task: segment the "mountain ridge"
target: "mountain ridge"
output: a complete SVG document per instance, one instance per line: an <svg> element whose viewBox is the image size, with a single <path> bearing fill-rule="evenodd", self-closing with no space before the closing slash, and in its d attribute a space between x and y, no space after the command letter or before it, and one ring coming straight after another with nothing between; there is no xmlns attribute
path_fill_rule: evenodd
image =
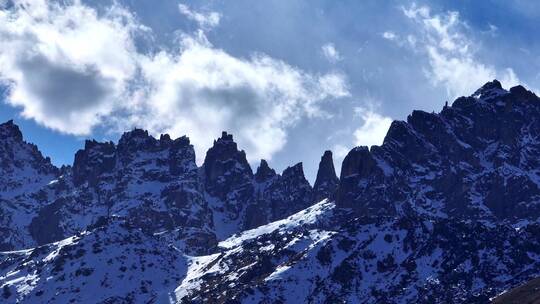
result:
<svg viewBox="0 0 540 304"><path fill-rule="evenodd" d="M48 175L37 180L44 184L38 191L0 197L3 203L0 207L5 242L1 250L30 249L0 253L0 284L6 299L15 298L23 302L48 301L87 301L100 281L106 289L94 296L98 303L145 301L181 303L273 303L296 302L323 303L488 303L492 297L540 274L540 113L540 98L520 85L506 91L497 80L487 83L468 97L460 97L437 113L414 111L403 121L393 121L381 146L353 148L344 159L338 179L333 164L332 153L327 151L322 155L315 184L311 186L304 176L301 162L277 174L264 159L254 172L230 134L224 131L209 150L201 167L195 164L194 150L186 136L175 140L164 134L158 140L139 128L125 133L117 144L87 141L72 167L54 175L54 180L45 182ZM174 274L162 267L166 282L144 274L145 260L172 266ZM127 276L132 281L122 289L114 286Z"/></svg>
<svg viewBox="0 0 540 304"><path fill-rule="evenodd" d="M203 230L198 235L210 233L204 238L211 243L217 233L218 238L224 238L245 228L250 228L282 218L302 209L312 203L312 187L305 178L301 163L286 169L279 175L263 160L257 174L253 173L244 151L239 150L231 135L224 131L208 151L202 167L195 164L195 151L188 137L183 136L173 140L165 133L157 139L141 128L123 133L117 143L86 140L84 147L75 153L73 165L59 168L52 165L49 158L43 157L37 146L25 142L19 129L12 120L0 125L3 143L0 155L6 173L13 167L29 166L36 172L31 174L42 181L31 190L15 192L24 183L17 180L17 171L11 176L7 176L4 185L14 184L14 189L5 188L0 195L11 200L26 203L5 208L5 227L17 227L13 233L8 233L14 240L4 242L3 249L8 250L22 249L59 240L113 216L129 217L133 224L150 231L172 230L176 227L191 227ZM25 217L16 224L12 218ZM28 150L28 155L13 150ZM27 158L17 162L15 156ZM305 199L298 198L305 195Z"/></svg>

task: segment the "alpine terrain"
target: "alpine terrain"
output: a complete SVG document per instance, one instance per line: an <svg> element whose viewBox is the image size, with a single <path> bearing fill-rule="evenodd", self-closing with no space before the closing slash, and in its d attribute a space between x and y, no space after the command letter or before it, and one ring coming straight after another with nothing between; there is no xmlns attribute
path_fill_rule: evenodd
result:
<svg viewBox="0 0 540 304"><path fill-rule="evenodd" d="M344 159L339 176L335 173L332 152L323 153L314 186L305 179L301 162L278 173L263 159L254 171L230 134L224 131L207 152L202 166L196 166L194 149L187 137L172 139L168 134L155 138L140 128L124 133L117 143L89 140L75 155L73 165L57 168L32 144L24 141L23 134L11 120L0 125L0 301L7 303L488 303L503 292L540 276L540 98L520 85L506 91L496 79L467 97L460 97L437 113L414 111L403 121L393 121L381 146L353 148Z"/></svg>

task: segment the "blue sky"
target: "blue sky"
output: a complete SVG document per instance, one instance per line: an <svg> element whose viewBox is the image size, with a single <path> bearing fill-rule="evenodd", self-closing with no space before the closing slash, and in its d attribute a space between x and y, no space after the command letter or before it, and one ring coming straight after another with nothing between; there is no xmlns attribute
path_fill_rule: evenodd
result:
<svg viewBox="0 0 540 304"><path fill-rule="evenodd" d="M75 151L83 146L85 138L116 141L122 132L138 126L147 129L153 134L170 133L174 136L189 135L196 148L198 163L202 162L206 150L223 129L232 132L254 166L264 157L277 171L302 160L308 178L313 181L319 159L325 149L333 149L338 169L344 155L354 146L380 144L391 120L404 120L412 110L439 111L446 100L471 93L485 82L497 77L507 87L521 83L535 91L539 86L540 46L535 34L540 17L540 5L533 1L171 1L132 0L128 1L74 1L50 2L38 0L14 1L0 0L0 77L4 91L0 108L0 120L14 119L21 127L27 140L33 142L58 165L71 163Z"/></svg>

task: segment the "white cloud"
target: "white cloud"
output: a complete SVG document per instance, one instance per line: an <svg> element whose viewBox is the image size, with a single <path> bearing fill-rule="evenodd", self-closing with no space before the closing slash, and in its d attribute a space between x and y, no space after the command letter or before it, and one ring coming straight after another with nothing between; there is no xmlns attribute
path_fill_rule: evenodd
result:
<svg viewBox="0 0 540 304"><path fill-rule="evenodd" d="M432 14L429 7L414 4L407 8L402 8L403 14L419 25L419 32L420 40L414 38L414 43L409 42L410 47L415 47L415 51L425 52L429 59L430 69L425 72L434 85L443 85L446 89L449 96L454 98L459 96L472 94L476 89L488 81L497 78L507 87L518 84L519 80L511 68L497 69L478 60L475 55L475 49L479 47L465 34L468 26L460 20L459 12L447 12L443 14Z"/></svg>
<svg viewBox="0 0 540 304"><path fill-rule="evenodd" d="M383 116L375 112L371 109L360 107L355 108L356 113L363 121L362 126L354 131L355 145L360 146L364 146L381 145L392 122L391 118Z"/></svg>
<svg viewBox="0 0 540 304"><path fill-rule="evenodd" d="M327 43L321 47L322 52L324 56L329 62L334 63L341 60L342 59L341 56L335 47L333 43Z"/></svg>
<svg viewBox="0 0 540 304"><path fill-rule="evenodd" d="M328 98L342 97L348 94L343 76L336 74L329 74L318 76L308 74L283 62L264 55L257 55L247 60L233 57L224 51L215 48L204 39L197 39L187 36L182 41L182 50L175 54L163 52L143 60L141 66L150 90L142 94L143 104L139 112L130 117L155 133L167 132L177 136L188 130L197 148L200 156L209 146L212 138L223 130L232 131L241 147L249 151L248 156L251 160L268 159L285 145L287 136L287 129L304 116L314 117L324 115L318 104Z"/></svg>
<svg viewBox="0 0 540 304"><path fill-rule="evenodd" d="M334 157L335 157L336 161L341 160L346 156L351 149L346 147L346 146L339 144L335 144L332 149Z"/></svg>
<svg viewBox="0 0 540 304"><path fill-rule="evenodd" d="M385 31L382 35L382 37L388 40L392 40L391 41L396 39L397 37L397 36L394 32L390 31Z"/></svg>
<svg viewBox="0 0 540 304"><path fill-rule="evenodd" d="M41 1L19 1L9 10L0 10L0 79L10 87L7 103L20 108L24 117L33 119L50 128L73 134L88 134L93 126L99 122L100 118L111 113L124 93L127 81L134 75L137 66L133 57L134 47L131 37L133 32L138 30L131 16L119 7L112 7L104 17L98 17L95 11L76 2L68 6Z"/></svg>
<svg viewBox="0 0 540 304"><path fill-rule="evenodd" d="M232 132L241 148L245 149L250 159L270 158L286 144L288 128L304 117L327 117L326 113L319 107L324 101L349 95L345 76L335 73L317 75L309 73L260 53L249 58L237 58L211 44L201 29L192 34L180 34L178 50L164 50L155 54L142 54L135 47L136 34L147 30L128 12L117 5L100 17L95 10L77 2L65 4L53 4L43 1L19 1L15 6L0 11L0 77L9 87L8 103L21 108L24 116L50 128L66 133L81 135L88 135L96 125L108 125L120 132L133 127L145 128L155 135L166 132L174 136L188 135L195 145L199 161L203 160L206 150L223 130ZM182 12L199 23L202 28L218 24L220 18L213 14L205 15L181 7Z"/></svg>
<svg viewBox="0 0 540 304"><path fill-rule="evenodd" d="M221 17L220 13L214 12L209 12L205 14L191 10L187 5L180 3L178 6L180 12L184 15L189 19L194 21L198 23L201 28L208 29L215 27L219 24Z"/></svg>

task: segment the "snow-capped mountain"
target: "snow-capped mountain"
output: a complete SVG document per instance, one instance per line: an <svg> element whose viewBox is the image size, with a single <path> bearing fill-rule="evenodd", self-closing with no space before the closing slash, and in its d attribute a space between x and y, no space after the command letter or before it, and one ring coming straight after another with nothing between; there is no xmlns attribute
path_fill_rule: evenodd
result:
<svg viewBox="0 0 540 304"><path fill-rule="evenodd" d="M2 243L0 258L0 287L4 301L30 303L333 303L487 303L491 297L540 274L540 99L520 85L505 91L495 79L469 97L461 97L438 113L415 111L404 121L393 122L382 146L353 148L345 158L338 180L330 151L323 154L314 187L305 179L301 162L278 174L262 159L255 174L231 135L224 131L207 153L202 167L196 167L194 149L186 136L174 140L163 134L158 140L139 128L123 135L118 143L89 141L77 152L73 166L57 169L32 145L24 142L20 130L11 122L0 125L0 216Z"/></svg>
<svg viewBox="0 0 540 304"><path fill-rule="evenodd" d="M253 227L286 217L308 206L313 203L312 188L304 177L301 164L285 170L282 176L274 173L270 179L261 179L261 175L254 176L243 151L239 151L231 135L224 132L208 152L201 168L196 166L194 149L186 136L173 140L166 134L157 139L140 129L124 133L117 144L109 142L86 141L84 148L76 153L73 167L58 169L51 165L49 159L43 158L35 146L25 143L17 126L11 121L0 126L2 137L2 160L7 174L2 175L4 188L0 195L6 202L0 209L5 214L2 218L6 230L3 249L12 250L27 248L60 240L86 230L89 226L98 226L112 218L125 219L131 226L140 228L149 233L160 233L163 237L168 234L171 240L176 240L176 245L190 252L207 252L221 239L241 231L246 227Z"/></svg>
<svg viewBox="0 0 540 304"><path fill-rule="evenodd" d="M540 215L540 99L520 85L505 91L497 80L486 84L471 96L458 98L451 107L446 105L439 114L415 111L404 121L393 121L382 146L374 146L369 150L365 147L354 148L345 158L341 174L341 182L337 197L337 206L353 208L358 215L377 215L400 216L421 214L425 217L471 220L489 223L504 222L518 227L529 221L537 221Z"/></svg>

